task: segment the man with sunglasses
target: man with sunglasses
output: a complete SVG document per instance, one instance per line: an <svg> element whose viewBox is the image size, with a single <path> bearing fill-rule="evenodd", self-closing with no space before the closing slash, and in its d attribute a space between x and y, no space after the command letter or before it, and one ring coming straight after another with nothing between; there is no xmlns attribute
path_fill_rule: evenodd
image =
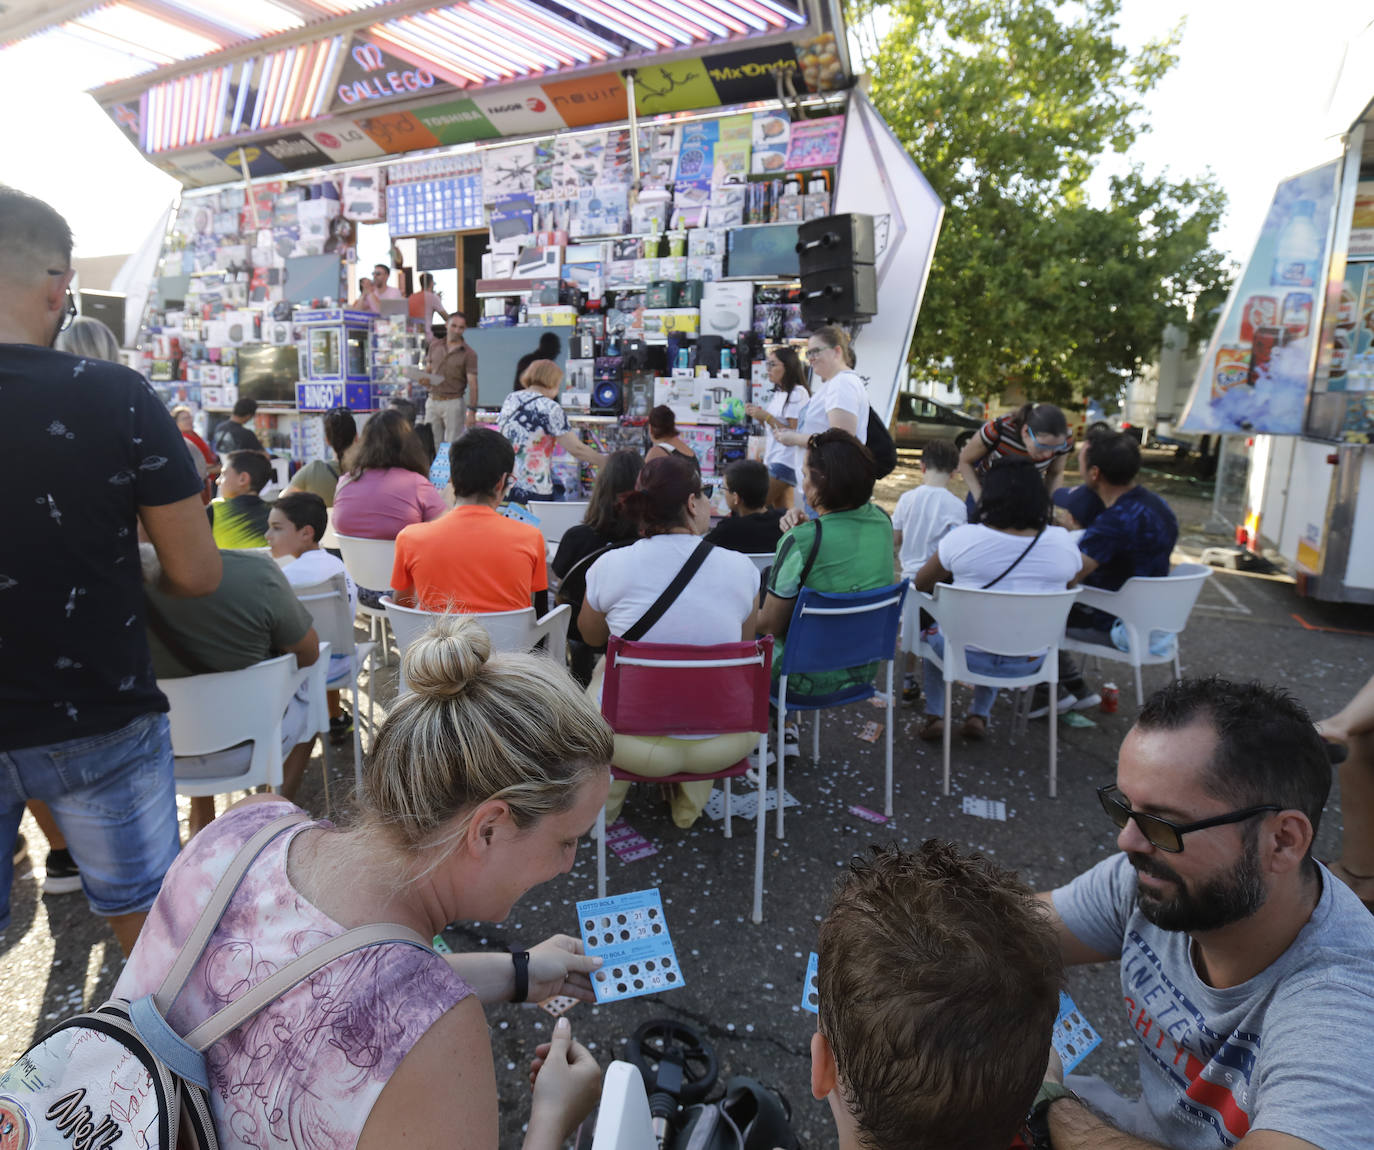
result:
<svg viewBox="0 0 1374 1150"><path fill-rule="evenodd" d="M1056 1150L1122 1150L1161 1146L1181 1150L1238 1146L1248 1150L1334 1150L1366 1144L1374 1112L1374 1082L1365 1052L1374 1023L1374 921L1354 894L1310 854L1330 783L1330 761L1306 711L1282 690L1212 679L1178 681L1151 697L1121 746L1115 783L1098 791L1103 810L1118 829L1119 853L1041 899L1049 905L1066 963L1120 961L1124 1008L1138 1044L1142 1097L1126 1104L1097 1079L1070 1079L1068 1085L1111 1121L1105 1121L1049 1074L1036 1106Z"/></svg>
<svg viewBox="0 0 1374 1150"><path fill-rule="evenodd" d="M106 917L127 952L180 845L166 702L155 682L144 627L145 610L138 547L140 525L156 548L164 571L159 586L173 596L200 596L216 589L222 569L200 498L201 483L170 413L141 377L123 366L52 350L52 342L75 314L70 291L72 236L66 222L51 207L15 189L0 186L0 464L7 497L4 539L0 555L0 930L8 923L13 844L26 799L45 800L66 838L92 909Z"/></svg>

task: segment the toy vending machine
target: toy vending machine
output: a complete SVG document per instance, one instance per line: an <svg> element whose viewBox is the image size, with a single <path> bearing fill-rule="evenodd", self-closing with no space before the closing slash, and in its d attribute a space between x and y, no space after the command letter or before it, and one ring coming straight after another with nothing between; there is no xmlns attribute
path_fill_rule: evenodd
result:
<svg viewBox="0 0 1374 1150"><path fill-rule="evenodd" d="M376 411L371 343L372 313L337 309L297 310L294 323L302 332L300 381L297 385L297 408L302 411L325 411L343 405L355 412Z"/></svg>

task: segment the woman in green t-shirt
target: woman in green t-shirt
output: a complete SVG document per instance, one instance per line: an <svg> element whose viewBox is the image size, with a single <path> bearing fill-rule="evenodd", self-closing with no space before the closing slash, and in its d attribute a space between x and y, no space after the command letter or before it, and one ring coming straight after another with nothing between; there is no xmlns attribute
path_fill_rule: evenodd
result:
<svg viewBox="0 0 1374 1150"><path fill-rule="evenodd" d="M777 549L759 619L760 631L775 635L773 678L779 677L786 637L796 600L802 586L829 592L856 592L885 586L893 582L893 528L889 515L870 501L877 476L872 454L852 433L833 428L809 438L801 477L803 492L818 517L801 521L784 535ZM824 695L857 683L871 682L877 670L877 663L832 671L789 675L788 695ZM802 514L794 510L783 522Z"/></svg>

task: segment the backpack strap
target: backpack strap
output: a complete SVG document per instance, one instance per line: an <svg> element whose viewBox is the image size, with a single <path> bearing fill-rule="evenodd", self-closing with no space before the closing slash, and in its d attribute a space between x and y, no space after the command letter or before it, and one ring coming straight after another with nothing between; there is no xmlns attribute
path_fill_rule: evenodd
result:
<svg viewBox="0 0 1374 1150"><path fill-rule="evenodd" d="M283 966L188 1033L184 1042L195 1049L203 1051L240 1026L295 986L330 963L357 950L373 946L394 943L412 945L434 954L431 942L409 928L399 924L377 923L352 928L314 948Z"/></svg>
<svg viewBox="0 0 1374 1150"><path fill-rule="evenodd" d="M165 1015L179 995L192 970L201 957L212 934L248 868L269 842L290 828L307 820L304 812L298 811L273 820L262 827L241 846L213 891L211 897L154 996L159 1011Z"/></svg>
<svg viewBox="0 0 1374 1150"><path fill-rule="evenodd" d="M621 637L627 641L637 641L653 627L673 603L703 564L714 546L702 539L669 585L638 621L625 631Z"/></svg>

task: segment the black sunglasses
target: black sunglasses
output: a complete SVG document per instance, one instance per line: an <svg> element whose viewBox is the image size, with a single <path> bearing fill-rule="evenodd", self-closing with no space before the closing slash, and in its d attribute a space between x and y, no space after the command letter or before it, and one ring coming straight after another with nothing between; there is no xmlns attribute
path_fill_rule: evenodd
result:
<svg viewBox="0 0 1374 1150"><path fill-rule="evenodd" d="M1118 828L1124 829L1129 821L1134 819L1138 828L1153 846L1170 853L1181 853L1184 848L1182 836L1197 830L1241 822L1260 814L1279 811L1285 809L1276 805L1264 805L1247 808L1211 818L1180 825L1157 816L1133 810L1119 797L1119 790L1114 784L1097 788L1097 794L1104 810Z"/></svg>
<svg viewBox="0 0 1374 1150"><path fill-rule="evenodd" d="M66 290L65 306L63 318L57 330L61 332L68 329L78 314L78 308L69 286ZM67 270L46 269L46 273L51 276L63 276L67 274Z"/></svg>

